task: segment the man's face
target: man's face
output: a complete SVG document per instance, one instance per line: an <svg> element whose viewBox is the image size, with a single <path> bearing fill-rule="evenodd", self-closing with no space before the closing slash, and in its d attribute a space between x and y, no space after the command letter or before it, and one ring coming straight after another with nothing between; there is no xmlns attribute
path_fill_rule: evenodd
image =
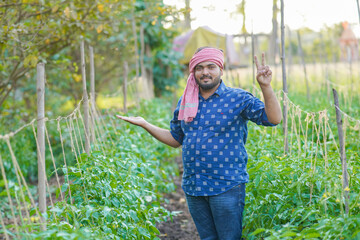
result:
<svg viewBox="0 0 360 240"><path fill-rule="evenodd" d="M212 62L202 62L195 66L194 73L195 79L198 85L204 90L208 90L213 89L213 88L218 86L220 82L223 71L219 66Z"/></svg>

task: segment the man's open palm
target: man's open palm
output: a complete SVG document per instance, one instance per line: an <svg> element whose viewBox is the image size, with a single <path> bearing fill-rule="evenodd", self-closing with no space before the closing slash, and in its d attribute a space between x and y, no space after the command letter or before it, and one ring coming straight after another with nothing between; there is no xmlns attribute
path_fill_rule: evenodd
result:
<svg viewBox="0 0 360 240"><path fill-rule="evenodd" d="M144 126L146 122L144 119L145 118L139 117L128 117L124 116L116 115L116 117L132 124L139 126Z"/></svg>

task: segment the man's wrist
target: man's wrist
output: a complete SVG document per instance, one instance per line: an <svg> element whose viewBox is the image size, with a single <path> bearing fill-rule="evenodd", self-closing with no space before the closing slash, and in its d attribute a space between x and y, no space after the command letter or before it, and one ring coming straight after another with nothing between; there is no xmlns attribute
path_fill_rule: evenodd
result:
<svg viewBox="0 0 360 240"><path fill-rule="evenodd" d="M147 130L148 129L149 129L151 125L150 124L149 122L145 121L144 122L144 123L139 126Z"/></svg>
<svg viewBox="0 0 360 240"><path fill-rule="evenodd" d="M259 85L261 89L261 90L265 91L263 90L272 90L271 84L270 83L268 84L259 84Z"/></svg>

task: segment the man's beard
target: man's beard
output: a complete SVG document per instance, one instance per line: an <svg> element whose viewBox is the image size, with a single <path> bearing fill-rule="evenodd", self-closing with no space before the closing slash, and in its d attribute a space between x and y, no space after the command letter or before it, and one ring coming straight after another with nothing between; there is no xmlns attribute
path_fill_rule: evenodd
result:
<svg viewBox="0 0 360 240"><path fill-rule="evenodd" d="M217 86L220 82L221 80L220 76L215 77L214 81L211 83L202 83L199 81L205 78L213 79L213 77L211 76L204 76L200 77L200 80L199 80L196 78L195 77L196 82L199 86L201 88L204 90L208 90L212 89Z"/></svg>

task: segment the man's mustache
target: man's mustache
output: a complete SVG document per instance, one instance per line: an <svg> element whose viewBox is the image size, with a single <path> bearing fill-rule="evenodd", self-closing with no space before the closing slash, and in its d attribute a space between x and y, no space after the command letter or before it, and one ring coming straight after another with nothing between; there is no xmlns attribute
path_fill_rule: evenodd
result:
<svg viewBox="0 0 360 240"><path fill-rule="evenodd" d="M200 80L202 80L206 78L211 79L213 78L209 75L202 75L204 76L200 77Z"/></svg>

